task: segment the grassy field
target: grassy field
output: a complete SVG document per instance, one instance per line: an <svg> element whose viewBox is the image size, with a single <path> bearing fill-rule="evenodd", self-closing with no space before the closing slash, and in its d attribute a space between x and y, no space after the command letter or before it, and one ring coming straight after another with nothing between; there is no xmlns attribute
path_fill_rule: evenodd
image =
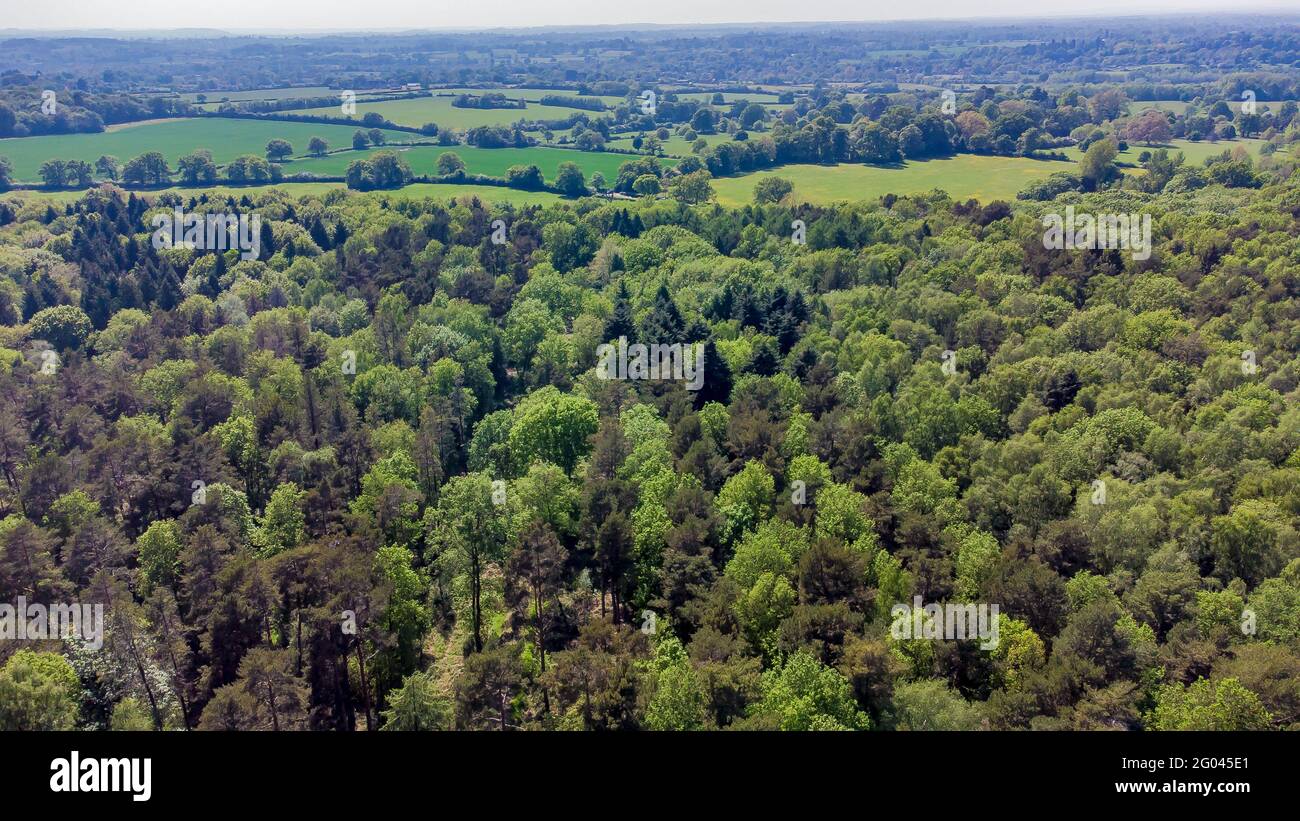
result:
<svg viewBox="0 0 1300 821"><path fill-rule="evenodd" d="M359 196L386 197L393 199L420 199L428 197L443 200L464 195L476 196L483 202L508 202L516 205L545 204L561 201L563 197L549 192L529 192L501 187L458 184L415 184L393 191L368 192ZM144 196L151 197L164 192L173 192L185 197L197 197L207 194L210 198L217 197L255 195L274 190L282 191L294 198L311 195L321 195L333 189L345 187L340 183L284 183L273 186L255 187L218 187L200 188L175 187L147 192ZM84 191L63 191L51 192L22 190L8 192L0 198L44 202L60 206L80 199Z"/></svg>
<svg viewBox="0 0 1300 821"><path fill-rule="evenodd" d="M392 147L405 159L417 175L435 175L437 157L446 152L454 152L465 161L468 172L504 178L506 170L512 165L537 165L548 180L553 180L560 164L564 162L576 162L588 178L594 173L601 172L611 184L623 163L638 157L616 153L586 152L568 149L543 147L488 149L466 146L426 146L404 147ZM345 151L319 158L300 159L285 165L286 173L310 172L325 175L342 175L351 162L369 156L372 152ZM665 166L674 164L676 160L660 159Z"/></svg>
<svg viewBox="0 0 1300 821"><path fill-rule="evenodd" d="M9 157L17 181L39 182L39 167L48 159L81 159L92 163L100 156L106 154L118 157L123 162L148 151L161 151L174 166L176 158L201 148L209 149L217 163L224 163L244 154L264 155L266 143L273 138L289 139L296 151L305 153L310 136L320 136L335 146L350 145L354 127L339 125L212 118L195 118L162 121L96 134L76 134L0 139L0 156ZM414 134L386 131L389 140L409 140Z"/></svg>
<svg viewBox="0 0 1300 821"><path fill-rule="evenodd" d="M338 97L343 90L320 86L225 92L206 92L206 102L199 105L208 110L214 110L224 102L238 102L318 97ZM469 94L501 93L511 99L520 99L537 105L543 96L550 95L596 97L612 108L624 102L624 98L607 95L579 95L575 90L565 89L482 88L453 87L429 89L435 100L442 99L445 106L449 107L450 95ZM355 89L359 105L381 102L402 102L375 99L406 92L398 89ZM185 99L196 103L197 92L179 95ZM429 120L408 123L394 118L394 122L418 126ZM412 112L397 108L400 116L416 116ZM412 106L413 111L420 111L422 106ZM319 113L324 109L314 109L312 113ZM539 109L544 111L553 107L546 106ZM443 106L436 106L441 115ZM358 115L365 115L363 109ZM455 113L463 111L455 108ZM516 118L505 121L513 122ZM484 124L475 122L471 125Z"/></svg>
<svg viewBox="0 0 1300 821"><path fill-rule="evenodd" d="M373 103L357 102L355 120L370 112L377 112L393 123L416 127L432 122L443 128L465 129L483 125L508 125L523 119L534 120L538 119L559 120L577 112L595 117L601 113L565 107L530 104L524 109L486 109L458 108L451 105L454 98L448 91L440 91L441 96L384 101ZM296 113L315 115L340 116L338 105L324 108L306 109Z"/></svg>
<svg viewBox="0 0 1300 821"><path fill-rule="evenodd" d="M762 178L776 176L790 180L794 185L794 195L797 201L822 204L838 201L871 200L888 193L901 194L923 193L936 188L946 191L956 199L974 198L986 202L996 199L1014 200L1016 193L1030 183L1056 172L1074 170L1074 163L1035 160L1026 158L971 155L959 155L955 157L918 162L908 162L894 169L861 165L790 165L742 176L717 179L712 182L722 204L736 206L751 202L753 188Z"/></svg>
<svg viewBox="0 0 1300 821"><path fill-rule="evenodd" d="M1129 113L1136 114L1148 109L1154 108L1180 115L1184 114L1191 104L1185 101L1169 100L1159 101L1132 101L1129 105ZM1266 102L1260 101L1256 103L1259 113L1280 108L1283 103L1277 102ZM1240 100L1227 100L1228 105L1235 111L1239 110ZM1202 110L1208 110L1209 106L1204 106Z"/></svg>
<svg viewBox="0 0 1300 821"><path fill-rule="evenodd" d="M480 95L491 92L499 92L512 99L522 99L529 102L536 102L546 95L594 97L599 99L612 108L624 102L624 97L609 95L579 94L576 90L568 89L499 88L482 88L454 87L448 88L429 89L436 95L455 94L465 94Z"/></svg>
<svg viewBox="0 0 1300 821"><path fill-rule="evenodd" d="M420 199L428 197L438 199L446 199L463 195L474 196L485 202L508 202L516 205L549 204L560 201L564 198L549 192L530 192L498 187L448 184L413 184L397 190L388 192L371 192L369 196L385 196L395 199Z"/></svg>
<svg viewBox="0 0 1300 821"><path fill-rule="evenodd" d="M684 157L692 155L691 147L693 142L673 134L668 140L662 142L666 154ZM633 150L632 135L620 136L607 142L610 147L626 150ZM730 134L710 134L708 135L698 135L710 146L733 140Z"/></svg>
<svg viewBox="0 0 1300 821"><path fill-rule="evenodd" d="M256 196L271 190L283 191L294 197L312 194L322 194L331 189L345 187L340 183L283 183L273 186L217 186L201 188L194 188L178 186L141 192L136 192L138 196L153 197L163 193L176 193L186 197L198 197L206 194L210 198ZM15 190L2 195L4 199L15 198L26 201L49 202L56 205L61 205L79 200L84 194L85 190L62 190L58 191L28 190Z"/></svg>
<svg viewBox="0 0 1300 821"><path fill-rule="evenodd" d="M264 89L237 91L211 91L181 94L181 98L194 102L200 94L205 95L206 102L266 100L319 97L337 95L339 91L323 86L314 86L310 87L297 87Z"/></svg>
<svg viewBox="0 0 1300 821"><path fill-rule="evenodd" d="M1128 110L1129 114L1137 114L1152 108L1167 112L1171 112L1178 115L1184 114L1190 104L1183 101L1167 100L1165 101L1131 101L1128 106Z"/></svg>
<svg viewBox="0 0 1300 821"><path fill-rule="evenodd" d="M205 112L217 112L225 105L229 103L239 104L255 100L262 102L256 98L250 99L225 101L227 100L209 101L202 103L193 103L196 107ZM373 94L359 93L356 98L357 103L383 101L391 97L394 92L377 92ZM310 96L314 97L340 99L338 90L319 87L310 89L302 89L306 91L314 91L319 92ZM281 113L292 114L301 109L288 109ZM267 98L267 102L282 98Z"/></svg>
<svg viewBox="0 0 1300 821"><path fill-rule="evenodd" d="M778 94L762 93L743 93L723 92L724 101L729 104L742 100L749 102L756 102L766 104L776 104L779 98ZM714 92L679 92L675 95L682 100L696 100L706 102L711 102L714 96Z"/></svg>
<svg viewBox="0 0 1300 821"><path fill-rule="evenodd" d="M1118 161L1136 164L1141 153L1145 151L1153 151L1163 147L1171 152L1183 152L1186 163L1200 166L1206 158L1234 150L1238 146L1245 148L1252 157L1258 158L1260 149L1267 141L1258 139L1236 139L1238 140L1202 141L1174 140L1170 144L1153 147L1130 143L1128 148L1117 156ZM1082 159L1082 152L1071 146L1063 151L1074 160Z"/></svg>
<svg viewBox="0 0 1300 821"><path fill-rule="evenodd" d="M1009 157L962 155L886 168L846 163L838 166L796 165L713 181L720 203L737 206L751 201L754 186L764 177L779 176L793 181L797 200L820 204L846 200L874 199L888 193L913 194L941 188L957 199L1010 200L1028 184L1060 171L1076 171L1076 163ZM301 152L310 136L319 134L337 145L349 145L353 127L244 120L172 120L98 135L71 135L0 140L0 156L10 156L19 180L36 180L40 162L48 158L93 160L103 152L125 159L147 150L163 150L171 159L199 147L211 148L219 163L244 153L261 153L267 140L279 136L290 140ZM612 183L621 164L637 157L618 153L588 152L539 146L522 149L485 149L468 146L391 146L403 156L417 175L435 174L437 156L452 150L466 162L468 172L501 177L513 165L537 165L552 182L560 163L576 162L588 178L599 171ZM556 201L557 195L486 186L418 184L384 195L403 198L473 194L487 201L505 201L522 204ZM350 162L373 153L374 149L365 152L345 151L319 158L300 157L284 165L286 173L343 174ZM1198 165L1207 157L1241 146L1257 157L1264 140L1242 140L1197 143L1179 140L1167 147L1184 153L1189 163ZM287 183L275 186L296 195L338 188L339 183ZM38 196L60 203L77 198L81 192L16 192L10 196ZM243 193L256 189L240 188L170 189L185 195ZM1135 164L1146 146L1135 145L1120 154L1120 160ZM669 152L689 155L689 144L678 136L668 141ZM708 135L710 144L730 139L729 135ZM1082 155L1074 148L1066 151L1075 160ZM666 166L677 162L670 156L660 160ZM630 146L630 137L611 143Z"/></svg>
<svg viewBox="0 0 1300 821"><path fill-rule="evenodd" d="M1016 193L1032 182L1045 178L1054 172L1077 172L1077 163L1022 158L963 154L955 157L918 162L908 162L895 169L860 165L790 165L769 171L715 180L713 184L720 202L726 205L740 205L751 201L753 188L765 176L779 176L794 182L794 192L797 200L820 204L843 200L874 199L887 193L904 194L922 193L936 188L944 190L957 199L973 198L986 202L994 199L1013 200ZM1243 145L1256 158L1265 140L1242 140L1211 143L1178 140L1166 148L1183 152L1188 163L1199 165L1206 158ZM1136 165L1141 151L1150 150L1147 146L1130 146L1118 159ZM1076 149L1067 149L1066 153L1076 160L1083 155Z"/></svg>

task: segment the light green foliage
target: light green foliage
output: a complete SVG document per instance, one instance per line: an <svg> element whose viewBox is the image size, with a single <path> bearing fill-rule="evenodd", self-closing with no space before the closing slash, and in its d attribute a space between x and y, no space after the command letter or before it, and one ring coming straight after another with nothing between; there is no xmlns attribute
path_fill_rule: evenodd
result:
<svg viewBox="0 0 1300 821"><path fill-rule="evenodd" d="M400 369L394 365L384 364L362 371L358 362L358 374L352 385L354 400L369 420L379 424L401 418L411 423L417 421L422 394L422 375L417 368Z"/></svg>
<svg viewBox="0 0 1300 821"><path fill-rule="evenodd" d="M561 393L554 387L548 386L528 395L515 410L509 438L510 447L518 464L527 465L537 458L560 466L567 473L571 473L579 460L584 457L589 449L589 438L597 430L598 416L595 404L585 398Z"/></svg>
<svg viewBox="0 0 1300 821"><path fill-rule="evenodd" d="M114 731L141 732L146 732L154 729L154 724L147 705L135 696L127 696L114 706L110 721L110 729Z"/></svg>
<svg viewBox="0 0 1300 821"><path fill-rule="evenodd" d="M762 524L754 531L745 535L737 545L734 554L727 564L724 573L742 587L749 590L764 573L791 577L800 558L809 545L809 539L806 531L783 519L775 518Z"/></svg>
<svg viewBox="0 0 1300 821"><path fill-rule="evenodd" d="M1001 549L995 537L982 531L970 530L959 537L957 546L956 567L957 580L956 593L959 598L968 601L975 601L979 599L983 588L990 578L1001 555Z"/></svg>
<svg viewBox="0 0 1300 821"><path fill-rule="evenodd" d="M993 653L994 657L999 662L1001 680L1008 689L1015 689L1024 679L1027 674L1042 668L1046 661L1046 649L1043 641L1024 621L1008 617L1004 612L998 615L999 621L999 642Z"/></svg>
<svg viewBox="0 0 1300 821"><path fill-rule="evenodd" d="M133 331L149 323L151 317L145 312L138 309L124 309L114 314L105 329L94 335L93 342L95 350L100 353L104 353L122 350Z"/></svg>
<svg viewBox="0 0 1300 821"><path fill-rule="evenodd" d="M1118 599L1112 589L1109 581L1104 577L1093 573L1087 570L1081 570L1066 583L1066 591L1071 611L1077 611L1097 601L1105 601L1118 605Z"/></svg>
<svg viewBox="0 0 1300 821"><path fill-rule="evenodd" d="M388 699L389 706L382 714L384 723L381 729L391 731L424 731L449 729L452 717L452 707L450 698L439 692L430 672L412 674L404 679L401 686L392 691Z"/></svg>
<svg viewBox="0 0 1300 821"><path fill-rule="evenodd" d="M817 457L812 455L798 455L791 459L787 471L787 484L792 486L795 482L802 481L809 488L814 488L832 481L832 475L828 466Z"/></svg>
<svg viewBox="0 0 1300 821"><path fill-rule="evenodd" d="M771 722L776 729L791 731L866 730L870 725L869 717L854 702L848 681L835 670L825 667L812 655L801 651L791 656L782 667L765 672L762 684L762 698L755 706L753 714Z"/></svg>
<svg viewBox="0 0 1300 821"><path fill-rule="evenodd" d="M302 508L306 493L300 490L296 484L286 483L279 485L272 494L266 508L261 530L265 540L266 550L269 555L297 547L305 538L305 518Z"/></svg>
<svg viewBox="0 0 1300 821"><path fill-rule="evenodd" d="M8 659L0 671L0 731L70 730L74 728L80 704L81 685L70 663L60 655L52 653L40 653L27 649L21 649Z"/></svg>
<svg viewBox="0 0 1300 821"><path fill-rule="evenodd" d="M638 403L624 410L620 416L620 423L627 442L631 449L620 470L621 475L634 481L643 482L652 476L671 467L669 454L667 450L670 428L653 407L642 403Z"/></svg>
<svg viewBox="0 0 1300 821"><path fill-rule="evenodd" d="M514 529L518 533L529 523L535 521L543 521L560 537L571 537L577 526L578 489L562 469L552 463L534 462L525 475L511 484L509 492L512 502L510 506L515 518Z"/></svg>
<svg viewBox="0 0 1300 821"><path fill-rule="evenodd" d="M98 501L93 499L83 491L78 489L59 497L51 506L45 522L46 526L55 530L62 538L67 539L89 521L101 514L101 507Z"/></svg>
<svg viewBox="0 0 1300 821"><path fill-rule="evenodd" d="M1295 355L1296 180L1286 179L1291 132L1275 128L1267 162L1181 169L1163 193L1161 163L1046 200L993 204L986 196L1066 167L1059 159L1002 156L1008 140L924 159L915 106L933 111L937 90L918 86L886 96L833 83L795 90L760 119L716 104L694 123L707 139L685 170L709 167L720 198L772 175L765 152L816 151L826 163L784 163L794 196L775 184L744 212L692 203L709 195L649 158L568 150L460 147L453 121L387 141L440 138L446 145L395 146L418 175L462 151L462 180L361 194L331 183L136 193L137 207L106 186L89 193L13 191L0 207L0 511L0 594L96 601L103 584L117 605L105 652L60 646L79 677L73 699L14 661L0 673L1 704L25 726L227 727L799 729L872 726L905 729L1292 727L1297 720L1295 644L1300 638L1300 366ZM1062 134L1124 133L1125 122L1094 122L1085 96L1065 89L1041 97L1031 84L982 90L957 127L996 135L1034 123L1022 148ZM260 213L274 252L250 261L183 247L152 254L147 220L178 207ZM597 346L609 336L708 342L705 385L596 379ZM1069 205L1094 213L1152 213L1152 258L1043 249L1041 216ZM993 649L892 635L890 608L920 593L930 603L998 603L1000 640ZM598 161L621 196L639 179L642 196L558 201L561 195L469 184L477 171L565 162L570 194ZM909 159L886 168L835 163L837 124L854 146L885 152L903 130ZM632 108L610 136L620 146L640 130L685 155L687 122L642 122ZM320 124L243 120L241 126L304 147L316 130L332 146L349 142ZM356 159L377 165L369 132L365 150L290 160L282 173L343 171ZM141 125L111 133L17 137L2 146L124 140ZM39 332L65 341L56 378L38 371ZM556 144L598 143L595 116L551 135ZM932 180L919 195L878 198L865 181L898 195L896 180ZM262 158L233 164L214 150L219 172L271 173ZM552 108L467 112L509 124ZM1230 107L1197 125L1251 127ZM806 245L791 241L792 219L808 219ZM359 630L336 632L340 611L352 611ZM497 218L510 226L505 246L489 236ZM977 205L928 188L977 192ZM1229 171L1262 188L1223 187ZM835 191L853 201L808 211ZM268 681L284 685L280 699L255 689Z"/></svg>
<svg viewBox="0 0 1300 821"><path fill-rule="evenodd" d="M1300 536L1276 505L1268 501L1251 499L1239 503L1227 515L1216 517L1212 524L1212 544L1218 576L1226 581L1234 577L1241 578L1249 583L1256 583L1274 575L1281 569L1283 558L1288 553L1293 556L1300 548Z"/></svg>
<svg viewBox="0 0 1300 821"><path fill-rule="evenodd" d="M647 675L651 681L652 693L646 708L646 726L653 730L704 730L707 719L704 689L679 640L671 634L660 639L656 644Z"/></svg>
<svg viewBox="0 0 1300 821"><path fill-rule="evenodd" d="M704 432L717 444L721 444L725 439L729 417L726 406L717 402L708 402L700 409L699 414L701 426Z"/></svg>
<svg viewBox="0 0 1300 821"><path fill-rule="evenodd" d="M900 453L898 468L890 467L896 478L890 500L898 509L917 513L932 514L948 522L958 521L962 515L956 497L955 481L943 478L933 465L911 454Z"/></svg>
<svg viewBox="0 0 1300 821"><path fill-rule="evenodd" d="M912 595L913 579L911 573L904 569L898 558L882 550L875 554L870 570L870 576L875 582L878 592L876 602L876 612L881 617L887 617L892 606L905 601Z"/></svg>
<svg viewBox="0 0 1300 821"><path fill-rule="evenodd" d="M514 305L507 317L502 337L503 347L510 362L519 367L526 368L530 366L542 342L548 335L563 332L564 326L562 318L556 315L539 299L523 299Z"/></svg>
<svg viewBox="0 0 1300 821"><path fill-rule="evenodd" d="M818 489L813 499L815 510L815 533L816 537L837 539L848 543L857 542L863 535L870 534L873 524L865 512L866 497L843 484L831 482Z"/></svg>
<svg viewBox="0 0 1300 821"><path fill-rule="evenodd" d="M402 672L410 672L419 656L421 642L430 625L430 616L424 603L427 595L428 581L421 572L413 568L414 556L410 550L400 545L392 545L378 549L375 556L375 572L391 586L390 598L381 618L384 627L396 637L395 658L392 663Z"/></svg>
<svg viewBox="0 0 1300 821"><path fill-rule="evenodd" d="M492 477L482 473L471 473L452 478L442 489L437 506L426 510L424 520L428 543L434 548L440 570L465 580L468 588L457 604L468 615L477 650L482 646L485 573L504 559L507 545L513 536L510 526L513 501L508 493L503 501L494 487Z"/></svg>
<svg viewBox="0 0 1300 821"><path fill-rule="evenodd" d="M734 605L734 612L741 628L741 632L755 652L770 660L776 655L776 633L782 621L791 614L798 595L786 577L764 571Z"/></svg>
<svg viewBox="0 0 1300 821"><path fill-rule="evenodd" d="M154 588L159 586L173 588L178 578L179 568L179 559L182 547L180 530L175 520L163 519L151 523L137 541L137 545L142 583L142 590L146 595Z"/></svg>
<svg viewBox="0 0 1300 821"><path fill-rule="evenodd" d="M751 461L739 472L728 479L719 492L716 501L719 512L725 517L732 539L755 527L769 515L774 498L775 480L761 462Z"/></svg>
<svg viewBox="0 0 1300 821"><path fill-rule="evenodd" d="M419 496L418 471L410 456L401 450L390 456L376 461L362 479L362 493L351 503L350 508L355 514L380 517L381 510L386 514L380 523L385 526L386 536L400 544L410 544L418 532Z"/></svg>
<svg viewBox="0 0 1300 821"><path fill-rule="evenodd" d="M893 703L893 718L896 729L918 731L932 730L953 731L966 731L980 729L981 721L978 708L967 701L941 681L932 679L903 683L895 689Z"/></svg>
<svg viewBox="0 0 1300 821"><path fill-rule="evenodd" d="M1202 634L1209 636L1219 629L1225 629L1231 634L1239 631L1242 620L1245 603L1241 596L1231 589L1216 591L1197 591L1195 596L1196 620L1197 627Z"/></svg>
<svg viewBox="0 0 1300 821"><path fill-rule="evenodd" d="M474 471L486 471L496 476L506 477L514 475L513 455L509 445L509 435L513 422L513 414L510 410L502 409L491 413L482 418L475 427L468 454L468 467Z"/></svg>
<svg viewBox="0 0 1300 821"><path fill-rule="evenodd" d="M1292 560L1279 577L1262 582L1251 594L1248 601L1257 618L1257 634L1260 639L1281 642L1293 642L1300 638L1300 559Z"/></svg>
<svg viewBox="0 0 1300 821"><path fill-rule="evenodd" d="M46 341L56 350L80 347L92 331L91 321L82 310L70 305L60 305L40 310L32 317L27 326L29 339Z"/></svg>
<svg viewBox="0 0 1300 821"><path fill-rule="evenodd" d="M1203 730L1226 731L1260 730L1269 728L1271 717L1255 694L1245 688L1234 678L1215 680L1200 678L1187 687L1176 683L1167 685L1159 691L1149 727L1155 730Z"/></svg>

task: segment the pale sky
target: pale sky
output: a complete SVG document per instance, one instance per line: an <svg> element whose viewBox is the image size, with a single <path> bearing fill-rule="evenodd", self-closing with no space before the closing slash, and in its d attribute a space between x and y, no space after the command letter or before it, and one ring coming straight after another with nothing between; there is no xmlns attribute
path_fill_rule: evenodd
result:
<svg viewBox="0 0 1300 821"><path fill-rule="evenodd" d="M598 24L859 21L1004 17L1079 16L1172 12L1300 11L1295 0L1070 0L1065 3L1049 3L1044 0L888 0L628 0L480 0L476 2L437 0L215 0L195 2L179 0L41 0L37 2L1 1L0 29L137 29L214 28L235 31L262 30L335 30L523 27L545 25L587 25Z"/></svg>

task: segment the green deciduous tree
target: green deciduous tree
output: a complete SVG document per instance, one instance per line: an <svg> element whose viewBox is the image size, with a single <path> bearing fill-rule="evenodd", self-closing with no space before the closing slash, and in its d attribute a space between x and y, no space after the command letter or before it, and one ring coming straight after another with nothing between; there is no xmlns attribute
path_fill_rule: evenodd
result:
<svg viewBox="0 0 1300 821"><path fill-rule="evenodd" d="M572 473L577 463L590 449L590 438L596 431L598 424L598 412L595 404L588 399L561 393L550 385L527 396L514 411L514 417L508 441L518 464L528 464L537 458L560 466L567 473Z"/></svg>
<svg viewBox="0 0 1300 821"><path fill-rule="evenodd" d="M862 730L869 729L870 721L854 701L849 682L835 670L824 666L811 654L801 651L791 656L779 669L769 670L763 677L761 700L752 708L751 719L757 726L789 731Z"/></svg>
<svg viewBox="0 0 1300 821"><path fill-rule="evenodd" d="M1185 687L1176 683L1167 685L1158 692L1155 707L1148 723L1150 730L1199 730L1232 731L1269 729L1271 718L1255 694L1248 690L1235 678L1213 680L1202 678Z"/></svg>
<svg viewBox="0 0 1300 821"><path fill-rule="evenodd" d="M469 610L471 619L470 629L476 652L483 649L482 626L482 598L484 573L503 559L510 536L508 498L502 503L499 487L494 489L492 477L480 472L452 478L442 489L438 505L425 515L430 541L440 553L439 559L467 577L470 590Z"/></svg>
<svg viewBox="0 0 1300 821"><path fill-rule="evenodd" d="M27 649L21 649L8 659L0 671L0 731L70 730L74 728L80 706L81 685L73 668L62 656L54 653L40 653Z"/></svg>
<svg viewBox="0 0 1300 821"><path fill-rule="evenodd" d="M265 151L267 160L274 162L278 162L287 158L293 154L293 146L286 140L277 138L269 141L266 146Z"/></svg>

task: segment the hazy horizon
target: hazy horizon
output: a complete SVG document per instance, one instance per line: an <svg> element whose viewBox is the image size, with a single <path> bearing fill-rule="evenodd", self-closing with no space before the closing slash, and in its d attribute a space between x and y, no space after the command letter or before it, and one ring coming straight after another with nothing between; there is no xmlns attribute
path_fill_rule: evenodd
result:
<svg viewBox="0 0 1300 821"><path fill-rule="evenodd" d="M410 0L380 0L362 5L342 0L320 0L269 5L257 0L224 0L217 15L207 6L190 7L170 0L138 0L128 7L94 6L72 0L50 0L43 4L9 9L2 31L63 32L105 31L110 32L212 30L224 32L272 34L405 31L654 26L733 25L1023 20L1028 19L1082 19L1104 15L1128 17L1203 13L1243 14L1300 12L1284 0L1258 0L1228 11L1220 0L1087 0L1057 11L1045 10L1037 0L986 0L976 6L956 0L917 0L906 5L855 2L851 0L816 0L797 4L775 0L720 0L703 7L689 0L661 0L652 7L624 7L587 0L554 0L550 2L521 2L515 0L494 4L432 6ZM328 25L313 25L310 19L329 20Z"/></svg>

